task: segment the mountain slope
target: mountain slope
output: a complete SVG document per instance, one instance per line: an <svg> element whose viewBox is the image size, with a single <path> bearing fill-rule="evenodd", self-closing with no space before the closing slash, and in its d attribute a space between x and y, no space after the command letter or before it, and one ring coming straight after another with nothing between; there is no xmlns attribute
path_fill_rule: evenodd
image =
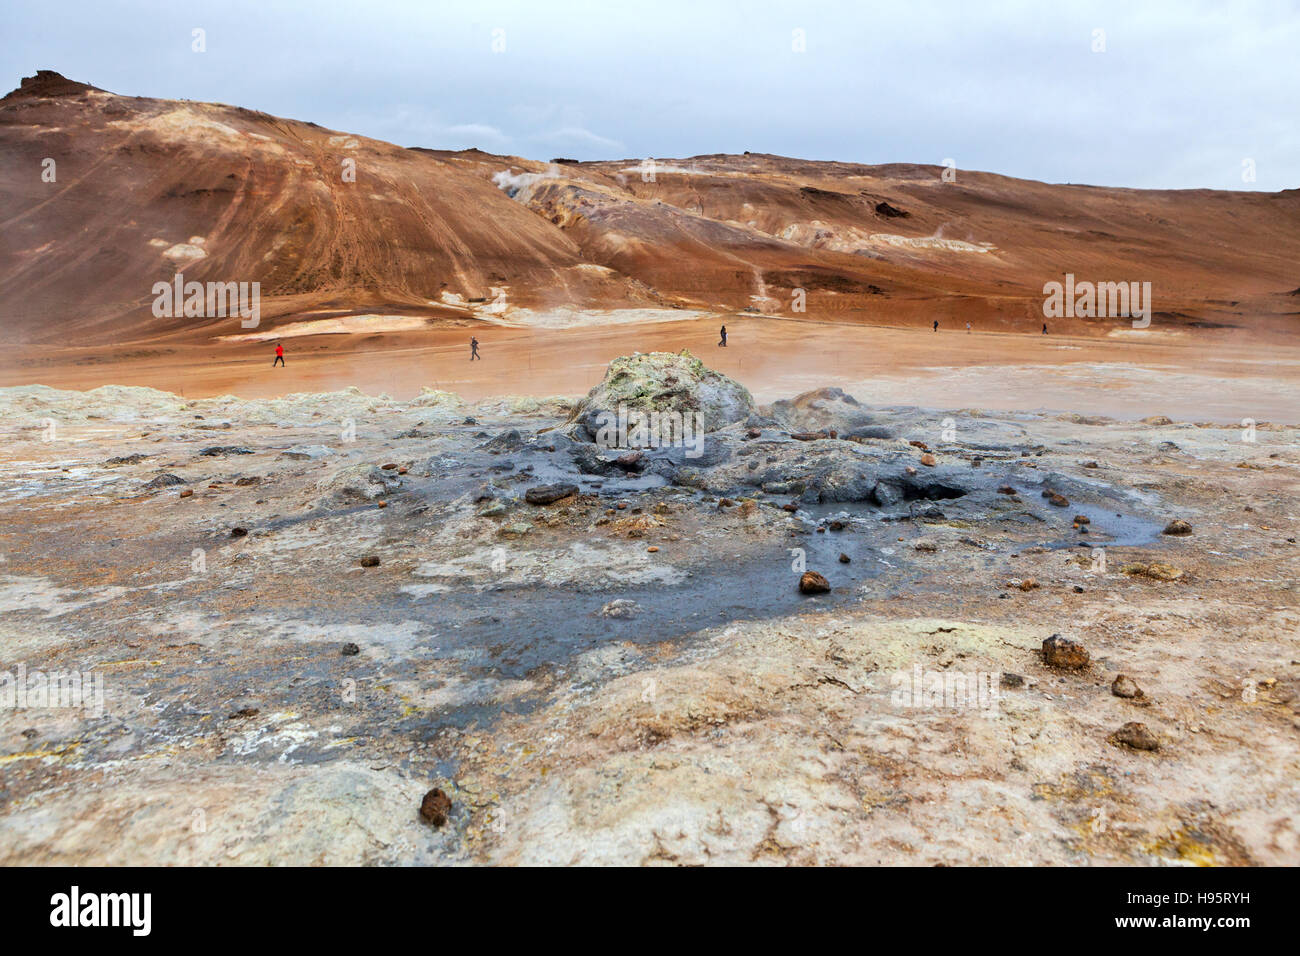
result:
<svg viewBox="0 0 1300 956"><path fill-rule="evenodd" d="M481 153L405 148L231 106L119 96L43 71L0 101L0 320L10 342L91 344L167 339L197 342L238 331L227 318L155 318L152 285L182 271L187 281L260 281L264 327L325 315L372 312L526 323L553 309L679 308L795 315L796 290L804 290L807 317L894 324L977 321L984 327L1030 328L1041 319L1042 285L1072 271L1081 281L1151 281L1156 311L1165 327L1232 326L1268 333L1294 330L1300 298L1285 294L1300 284L1300 193L1130 190L1044 184L961 170L947 183L939 167L811 162L764 155L712 155L683 160L546 163ZM1061 321L1081 331L1115 329L1117 320Z"/></svg>

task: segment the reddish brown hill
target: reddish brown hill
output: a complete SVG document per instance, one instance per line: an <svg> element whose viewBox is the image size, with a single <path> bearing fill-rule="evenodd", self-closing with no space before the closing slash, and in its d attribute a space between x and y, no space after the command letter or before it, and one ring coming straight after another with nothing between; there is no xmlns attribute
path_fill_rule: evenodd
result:
<svg viewBox="0 0 1300 956"><path fill-rule="evenodd" d="M711 155L682 160L544 163L481 153L410 149L231 106L117 96L44 70L0 101L0 319L9 342L81 344L154 340L201 341L237 330L225 319L156 319L150 311L152 285L182 270L187 280L260 281L265 328L310 314L384 311L462 319L476 315L474 300L497 300L496 318L510 321L516 309L667 307L790 313L795 289L807 291L807 316L889 324L977 321L983 326L1024 328L1039 320L1043 283L1069 272L1093 281L1150 281L1162 322L1174 326L1232 326L1271 334L1296 328L1297 298L1285 294L1300 282L1300 192L1149 191L1046 184L963 170L946 183L938 167L810 162L765 155ZM1075 331L1112 329L1114 321L1075 322ZM43 180L48 160L54 160L55 181Z"/></svg>

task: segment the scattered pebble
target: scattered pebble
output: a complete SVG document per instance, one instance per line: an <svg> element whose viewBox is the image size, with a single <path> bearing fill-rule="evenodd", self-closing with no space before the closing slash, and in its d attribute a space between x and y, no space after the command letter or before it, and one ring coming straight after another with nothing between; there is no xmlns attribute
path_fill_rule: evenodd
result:
<svg viewBox="0 0 1300 956"><path fill-rule="evenodd" d="M1051 666L1064 669L1078 669L1087 666L1090 660L1089 651L1081 644L1058 634L1054 634L1042 642L1042 652L1045 663Z"/></svg>
<svg viewBox="0 0 1300 956"><path fill-rule="evenodd" d="M1160 744L1158 737L1142 722L1127 722L1111 735L1110 740L1113 744L1126 746L1133 749L1153 752L1159 750Z"/></svg>
<svg viewBox="0 0 1300 956"><path fill-rule="evenodd" d="M814 571L807 571L802 574L799 583L799 591L804 594L812 594L825 593L831 591L831 586L824 576Z"/></svg>
<svg viewBox="0 0 1300 956"><path fill-rule="evenodd" d="M422 800L419 813L422 819L436 828L441 828L447 824L452 807L452 800L439 788L434 788L426 793Z"/></svg>

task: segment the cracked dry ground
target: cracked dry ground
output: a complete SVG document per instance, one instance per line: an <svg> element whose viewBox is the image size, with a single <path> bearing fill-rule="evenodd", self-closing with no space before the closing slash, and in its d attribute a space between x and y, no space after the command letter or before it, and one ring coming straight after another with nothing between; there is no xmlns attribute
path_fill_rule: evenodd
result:
<svg viewBox="0 0 1300 956"><path fill-rule="evenodd" d="M547 507L518 500L551 459L483 451L485 440L514 427L534 449L564 415L548 405L463 405L447 395L405 404L348 393L283 402L164 401L124 391L102 408L9 396L0 507L0 669L79 669L104 675L105 711L0 710L0 860L6 863L441 863L1292 864L1300 862L1300 678L1296 430L1262 427L1251 444L1235 428L958 413L904 415L888 454L917 456L907 439L928 441L940 467L1021 492L886 508L863 502L781 509L791 498L750 491L727 506L711 487L604 482ZM1006 673L995 709L899 706L892 676L921 671ZM1147 522L1189 521L1193 534L1107 545L1105 571L1074 540L1108 540L1102 495L1086 536L1072 526L1091 483L1114 490ZM1049 668L1038 649L1054 633L1082 642L1092 659L1081 671ZM420 797L435 785L452 797L450 822L436 830L419 820ZM831 580L830 594L800 597L790 547ZM407 469L400 480L339 496L349 477L386 463ZM774 459L844 442L794 443L767 428L758 442ZM1140 752L1110 740L1130 720L1149 726L1160 749ZM1073 481L1072 508L1052 508L1037 491L1048 473ZM488 479L504 487L505 513L485 517L474 493ZM1142 688L1142 698L1115 697L1110 685L1123 672ZM1183 572L1173 581L1131 572L1154 562ZM46 414L62 422L57 442L39 440ZM935 440L941 418L955 418L957 441ZM161 472L178 474L187 484L145 489ZM626 617L601 613L616 598L634 602ZM340 443L338 421L351 419L357 440ZM1004 451L971 450L994 432ZM249 449L202 457L205 446Z"/></svg>

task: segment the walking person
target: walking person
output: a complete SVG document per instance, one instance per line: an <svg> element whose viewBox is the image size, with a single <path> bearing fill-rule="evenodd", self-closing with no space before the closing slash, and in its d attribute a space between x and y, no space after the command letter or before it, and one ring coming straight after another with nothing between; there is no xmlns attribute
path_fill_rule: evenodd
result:
<svg viewBox="0 0 1300 956"><path fill-rule="evenodd" d="M937 333L939 327L939 323L938 320L934 320L933 325L933 331Z"/></svg>
<svg viewBox="0 0 1300 956"><path fill-rule="evenodd" d="M721 326L720 333L720 340L718 344L719 347L727 347L727 332L725 324Z"/></svg>
<svg viewBox="0 0 1300 956"><path fill-rule="evenodd" d="M1046 323L1044 323L1042 327L1042 334L1047 336L1048 332L1048 327Z"/></svg>
<svg viewBox="0 0 1300 956"><path fill-rule="evenodd" d="M471 339L471 361L476 359L481 360L481 357L478 352L478 346L479 344L476 338L472 336Z"/></svg>
<svg viewBox="0 0 1300 956"><path fill-rule="evenodd" d="M273 363L273 368L278 365L282 367L285 367L284 356L284 350L281 343L277 342L275 349L276 357Z"/></svg>

